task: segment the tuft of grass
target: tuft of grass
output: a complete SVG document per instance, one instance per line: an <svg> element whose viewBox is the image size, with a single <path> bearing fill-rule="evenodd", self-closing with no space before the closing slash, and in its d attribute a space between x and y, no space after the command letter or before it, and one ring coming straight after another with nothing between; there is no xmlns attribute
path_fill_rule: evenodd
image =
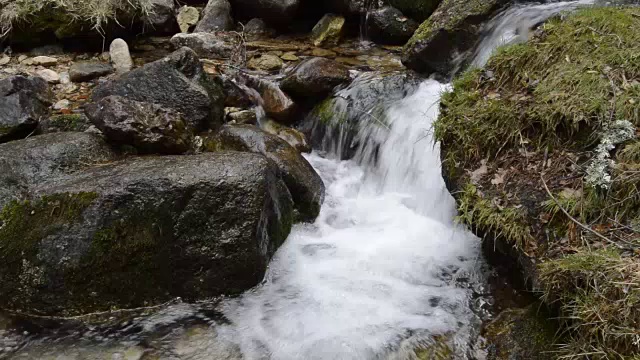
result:
<svg viewBox="0 0 640 360"><path fill-rule="evenodd" d="M36 24L38 29L46 29L48 25L41 22L61 22L48 30L56 31L58 26L68 26L74 23L84 23L91 24L95 30L101 31L104 26L112 22L117 22L118 15L125 14L150 14L153 10L153 2L149 0L0 0L0 38L8 35L16 24ZM52 13L60 14L62 18L53 19L48 15Z"/></svg>

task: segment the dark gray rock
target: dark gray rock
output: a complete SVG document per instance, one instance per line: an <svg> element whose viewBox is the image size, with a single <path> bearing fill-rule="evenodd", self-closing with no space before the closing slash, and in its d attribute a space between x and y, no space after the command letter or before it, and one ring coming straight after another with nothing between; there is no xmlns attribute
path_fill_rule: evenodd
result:
<svg viewBox="0 0 640 360"><path fill-rule="evenodd" d="M113 72L113 67L109 64L98 62L79 62L72 65L69 70L69 77L72 82L86 82L94 79L99 77L107 75Z"/></svg>
<svg viewBox="0 0 640 360"><path fill-rule="evenodd" d="M187 47L193 50L198 56L211 59L229 59L237 49L235 43L238 39L232 36L219 33L196 32L188 34L184 33L180 33L173 36L170 41L173 47L178 49L182 47Z"/></svg>
<svg viewBox="0 0 640 360"><path fill-rule="evenodd" d="M389 5L399 10L404 14L409 17L413 19L421 22L425 20L435 11L441 0L388 0Z"/></svg>
<svg viewBox="0 0 640 360"><path fill-rule="evenodd" d="M152 5L150 13L143 18L144 23L150 27L153 32L168 32L175 31L177 28L175 1L173 0L151 0Z"/></svg>
<svg viewBox="0 0 640 360"><path fill-rule="evenodd" d="M96 127L102 131L110 142L121 145L129 145L134 147L141 153L179 154L188 151L191 147L193 141L194 131L183 119L181 114L174 110L167 109L155 104L129 100L119 96L108 96L97 102L88 104L85 108L86 115Z"/></svg>
<svg viewBox="0 0 640 360"><path fill-rule="evenodd" d="M271 163L261 155L231 152L184 156L144 157L93 168L61 180L46 183L37 189L30 202L13 203L3 217L5 224L0 231L0 307L39 314L68 315L120 308L129 308L160 303L179 296L190 302L223 294L237 294L256 285L263 279L268 262L290 231L293 212L291 197Z"/></svg>
<svg viewBox="0 0 640 360"><path fill-rule="evenodd" d="M320 177L313 168L299 152L285 141L277 136L269 134L252 125L224 125L214 141L214 149L245 151L259 153L265 156L276 165L283 179L291 194L300 220L311 222L318 216L325 194L325 187Z"/></svg>
<svg viewBox="0 0 640 360"><path fill-rule="evenodd" d="M49 107L52 103L53 95L50 90L46 81L39 77L27 77L19 75L0 80L0 143L26 136L30 133L35 130L40 120L48 115Z"/></svg>
<svg viewBox="0 0 640 360"><path fill-rule="evenodd" d="M95 88L91 98L94 102L111 95L123 96L131 100L154 103L181 113L190 126L196 129L216 128L222 123L224 112L224 95L220 86L206 74L195 52L188 48L182 48L162 59L148 64L124 74L120 78L102 84Z"/></svg>
<svg viewBox="0 0 640 360"><path fill-rule="evenodd" d="M209 0L203 12L202 17L195 29L194 32L211 32L233 30L235 26L233 19L231 16L231 5L228 0Z"/></svg>
<svg viewBox="0 0 640 360"><path fill-rule="evenodd" d="M225 107L248 108L253 106L255 101L254 96L250 94L252 90L243 84L237 82L229 76L224 74L219 76L217 80L222 83L222 85L225 95Z"/></svg>
<svg viewBox="0 0 640 360"><path fill-rule="evenodd" d="M294 19L302 1L298 0L230 0L235 14L242 14L243 17L248 18L260 18L269 24L280 26L288 24Z"/></svg>
<svg viewBox="0 0 640 360"><path fill-rule="evenodd" d="M66 132L35 136L22 140L18 140L0 145L0 209L10 201L24 199L34 185L81 170L93 164L113 161L117 156L99 135L76 132Z"/></svg>
<svg viewBox="0 0 640 360"><path fill-rule="evenodd" d="M315 97L322 97L328 95L336 86L350 82L351 80L348 69L343 65L335 61L324 58L310 58L300 63L281 83L281 87L284 91L293 96L298 98Z"/></svg>
<svg viewBox="0 0 640 360"><path fill-rule="evenodd" d="M421 25L404 47L402 61L405 66L416 71L427 73L436 73L448 78L460 63L460 59L464 60L477 41L479 32L482 28L482 24L508 2L507 0L444 0L433 14L425 21Z"/></svg>
<svg viewBox="0 0 640 360"><path fill-rule="evenodd" d="M276 33L274 29L268 27L268 26L262 19L258 18L253 18L245 24L243 30L247 39L251 41L266 38L270 38L275 37Z"/></svg>
<svg viewBox="0 0 640 360"><path fill-rule="evenodd" d="M378 0L327 0L326 3L330 10L331 11L345 15L362 15L366 14L368 10L378 7Z"/></svg>
<svg viewBox="0 0 640 360"><path fill-rule="evenodd" d="M403 45L408 41L417 29L419 25L417 22L404 16L402 12L392 7L385 7L380 9L372 11L368 14L366 25L367 27L367 35L373 40L378 43L396 45Z"/></svg>

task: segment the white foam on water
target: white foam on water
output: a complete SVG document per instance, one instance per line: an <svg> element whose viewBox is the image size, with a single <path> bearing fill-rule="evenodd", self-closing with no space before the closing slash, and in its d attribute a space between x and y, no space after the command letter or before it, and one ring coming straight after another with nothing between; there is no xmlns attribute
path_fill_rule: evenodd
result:
<svg viewBox="0 0 640 360"><path fill-rule="evenodd" d="M226 304L223 311L233 324L222 332L238 343L247 359L367 359L379 357L394 349L402 339L416 333L431 335L459 332L467 326L473 316L469 309L469 290L456 285L456 275L473 273L479 255L479 241L467 231L454 225L454 201L446 191L440 172L439 154L430 134L431 124L437 116L440 94L446 87L435 81L425 81L414 94L395 104L387 111L390 127L369 126L370 138L386 138L377 152L377 161L366 146L355 161L342 161L313 154L307 158L321 175L327 187L327 197L316 223L297 226L272 261L264 284L241 297Z"/></svg>

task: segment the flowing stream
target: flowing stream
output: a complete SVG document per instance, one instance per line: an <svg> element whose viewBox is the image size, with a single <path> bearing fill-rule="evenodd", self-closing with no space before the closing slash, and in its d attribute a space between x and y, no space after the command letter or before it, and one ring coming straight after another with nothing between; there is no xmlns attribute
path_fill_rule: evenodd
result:
<svg viewBox="0 0 640 360"><path fill-rule="evenodd" d="M239 298L225 300L218 304L172 305L153 316L124 323L123 332L134 324L140 333L149 335L144 340L163 359L400 359L413 357L416 346L428 348L439 342L446 343L459 358L483 358L475 346L482 317L481 311L484 285L484 264L480 251L480 241L465 228L455 224L455 202L446 190L440 169L439 146L433 142L431 127L438 115L440 95L450 87L434 80L425 80L400 99L386 104L380 118L363 109L357 136L360 141L352 159L344 161L336 151L314 152L306 157L326 183L327 195L319 217L313 224L298 224L272 261L264 282ZM138 338L99 334L90 329L84 333L51 343L46 340L34 341L14 357L22 359L146 359ZM473 65L484 65L493 50L502 43L526 40L530 27L557 13L589 2L579 1L542 4L515 5L486 24L485 35L475 53ZM186 319L201 319L161 333L157 329ZM349 96L358 92L357 81L338 95ZM338 137L326 139L328 143L342 140Z"/></svg>

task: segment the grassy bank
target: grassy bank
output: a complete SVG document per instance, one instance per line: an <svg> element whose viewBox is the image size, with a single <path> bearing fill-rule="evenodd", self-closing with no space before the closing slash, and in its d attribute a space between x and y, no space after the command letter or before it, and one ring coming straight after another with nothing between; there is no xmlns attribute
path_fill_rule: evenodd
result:
<svg viewBox="0 0 640 360"><path fill-rule="evenodd" d="M441 117L436 124L435 132L443 147L443 172L456 192L461 220L481 234L512 246L536 265L528 276L545 301L560 309L565 331L556 350L570 358L637 359L640 353L640 170L640 143L636 135L640 119L640 8L590 8L547 22L528 43L502 48L494 55L484 69L471 69L454 81L454 91L443 97Z"/></svg>

